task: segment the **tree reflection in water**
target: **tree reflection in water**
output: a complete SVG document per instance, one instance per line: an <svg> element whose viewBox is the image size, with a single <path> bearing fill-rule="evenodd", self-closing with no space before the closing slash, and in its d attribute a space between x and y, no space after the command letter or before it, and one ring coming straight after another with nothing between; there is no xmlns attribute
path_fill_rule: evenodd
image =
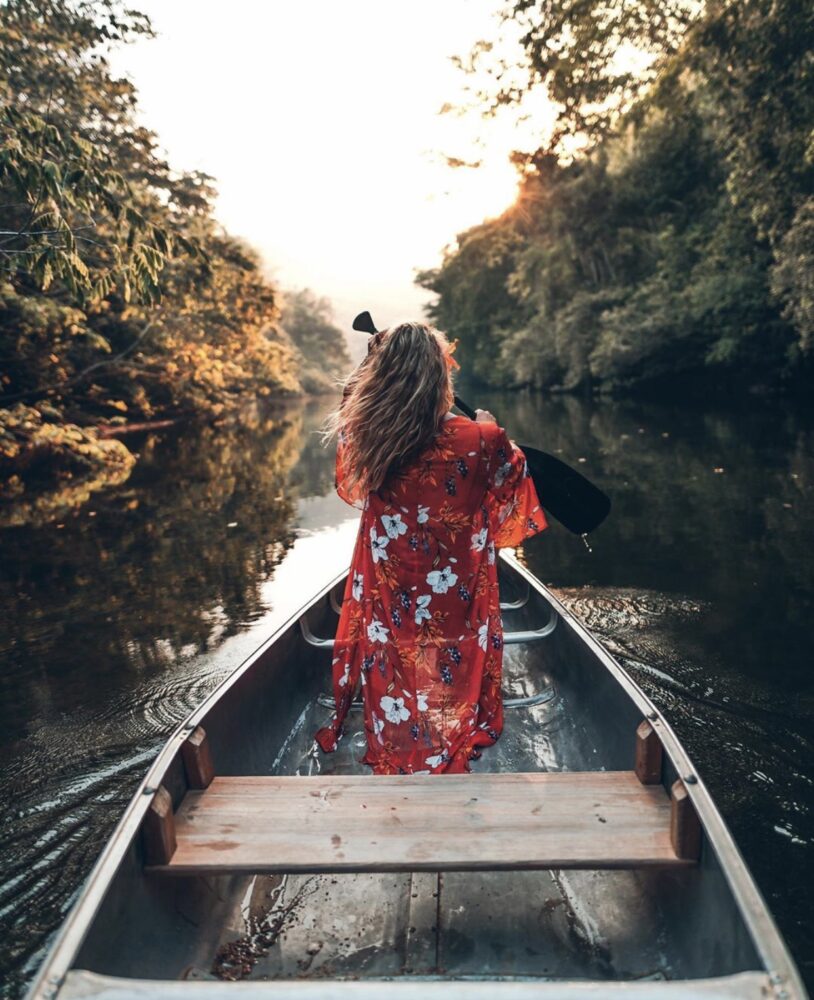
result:
<svg viewBox="0 0 814 1000"><path fill-rule="evenodd" d="M261 589L294 539L292 520L298 496L325 494L333 489L333 463L316 433L329 399L277 408L251 406L219 426L186 427L148 436L134 444L140 459L126 484L96 496L89 504L61 522L41 527L6 529L2 534L0 653L6 662L0 679L5 707L18 706L3 723L22 728L31 714L31 706L57 698L56 710L69 711L74 697L80 703L98 685L115 689L129 682L122 676L133 671L164 670L179 657L204 651L265 613Z"/></svg>

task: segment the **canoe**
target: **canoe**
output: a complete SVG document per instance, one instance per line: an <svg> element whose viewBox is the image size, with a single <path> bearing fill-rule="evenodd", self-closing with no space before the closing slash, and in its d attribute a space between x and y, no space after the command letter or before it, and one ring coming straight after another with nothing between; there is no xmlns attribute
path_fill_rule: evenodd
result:
<svg viewBox="0 0 814 1000"><path fill-rule="evenodd" d="M328 716L331 650L346 574L330 580L199 706L169 738L120 820L59 933L27 995L38 1000L255 997L338 998L346 997L463 998L680 997L801 998L807 995L782 937L701 777L662 715L604 647L509 550L499 558L503 618L505 731L466 775L372 775L358 761L365 745L361 707L351 709L347 733L334 755L315 753L312 735Z"/></svg>

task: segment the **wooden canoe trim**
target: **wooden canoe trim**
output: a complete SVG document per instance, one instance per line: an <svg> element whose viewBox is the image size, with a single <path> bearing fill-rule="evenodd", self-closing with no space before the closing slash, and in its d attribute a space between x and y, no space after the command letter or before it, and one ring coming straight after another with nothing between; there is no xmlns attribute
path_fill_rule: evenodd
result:
<svg viewBox="0 0 814 1000"><path fill-rule="evenodd" d="M671 800L661 785L643 785L633 771L549 772L449 775L216 776L205 791L188 791L175 816L178 846L170 862L152 868L170 874L229 872L321 872L448 871L565 868L599 869L689 865L693 862L677 857L670 839Z"/></svg>
<svg viewBox="0 0 814 1000"><path fill-rule="evenodd" d="M685 785L681 779L677 779L673 784L671 790L671 812L670 835L672 845L677 857L686 860L697 861L700 855L701 837L701 825Z"/></svg>
<svg viewBox="0 0 814 1000"><path fill-rule="evenodd" d="M145 856L145 863L149 865L167 864L171 861L177 845L175 823L171 796L162 784L155 793L143 821L142 834Z"/></svg>
<svg viewBox="0 0 814 1000"><path fill-rule="evenodd" d="M663 753L662 745L657 733L649 721L643 720L639 725L636 731L636 742L635 771L639 781L645 784L656 784L661 782Z"/></svg>
<svg viewBox="0 0 814 1000"><path fill-rule="evenodd" d="M214 769L209 742L205 730L199 725L189 736L181 746L181 752L189 786L193 789L204 789L208 787L214 776Z"/></svg>

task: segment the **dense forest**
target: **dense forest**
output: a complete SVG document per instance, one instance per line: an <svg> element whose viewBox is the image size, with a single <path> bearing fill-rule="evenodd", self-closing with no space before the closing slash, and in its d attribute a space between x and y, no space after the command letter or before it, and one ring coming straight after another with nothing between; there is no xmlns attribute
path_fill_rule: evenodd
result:
<svg viewBox="0 0 814 1000"><path fill-rule="evenodd" d="M458 235L439 267L418 272L417 284L439 294L427 315L462 344L458 357L475 376L487 383L559 390L646 391L690 388L805 389L811 377L814 319L814 6L794 0L642 0L628 3L504 0L501 21L520 28L520 50L513 59L489 40L478 43L466 59L457 58L461 71L488 79L471 104L487 116L522 107L529 94L544 87L557 112L553 127L535 151L513 153L520 176L519 198L506 212Z"/></svg>
<svg viewBox="0 0 814 1000"><path fill-rule="evenodd" d="M341 331L332 324L329 305L306 290L288 294L288 320L283 324L283 295L264 275L259 256L249 245L225 232L214 216L215 180L205 173L176 171L159 155L156 135L137 123L137 94L130 80L115 78L106 55L110 47L155 34L148 17L116 0L6 0L0 4L0 266L0 499L54 511L80 503L95 489L126 479L136 458L120 438L130 429L185 418L215 420L247 396L275 399L330 388L332 378L350 365Z"/></svg>

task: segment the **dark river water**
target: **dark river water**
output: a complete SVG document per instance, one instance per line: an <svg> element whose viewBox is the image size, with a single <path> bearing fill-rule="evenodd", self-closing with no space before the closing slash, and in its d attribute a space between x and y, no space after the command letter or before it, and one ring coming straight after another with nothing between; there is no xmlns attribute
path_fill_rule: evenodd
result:
<svg viewBox="0 0 814 1000"><path fill-rule="evenodd" d="M354 513L333 494L333 457L320 446L317 429L331 399L264 414L252 409L217 428L181 428L131 441L141 457L128 481L51 524L0 530L0 920L0 973L5 997L21 995L131 794L172 728L269 632L279 602L298 584L304 597L325 579L322 552L349 559ZM751 400L729 408L484 394L476 401L491 408L516 439L561 455L613 495L611 518L591 536L592 552L558 524L526 544L525 560L621 661L671 721L713 794L811 989L814 982L812 863L814 856L814 642L811 635L814 606L814 420L779 403Z"/></svg>

